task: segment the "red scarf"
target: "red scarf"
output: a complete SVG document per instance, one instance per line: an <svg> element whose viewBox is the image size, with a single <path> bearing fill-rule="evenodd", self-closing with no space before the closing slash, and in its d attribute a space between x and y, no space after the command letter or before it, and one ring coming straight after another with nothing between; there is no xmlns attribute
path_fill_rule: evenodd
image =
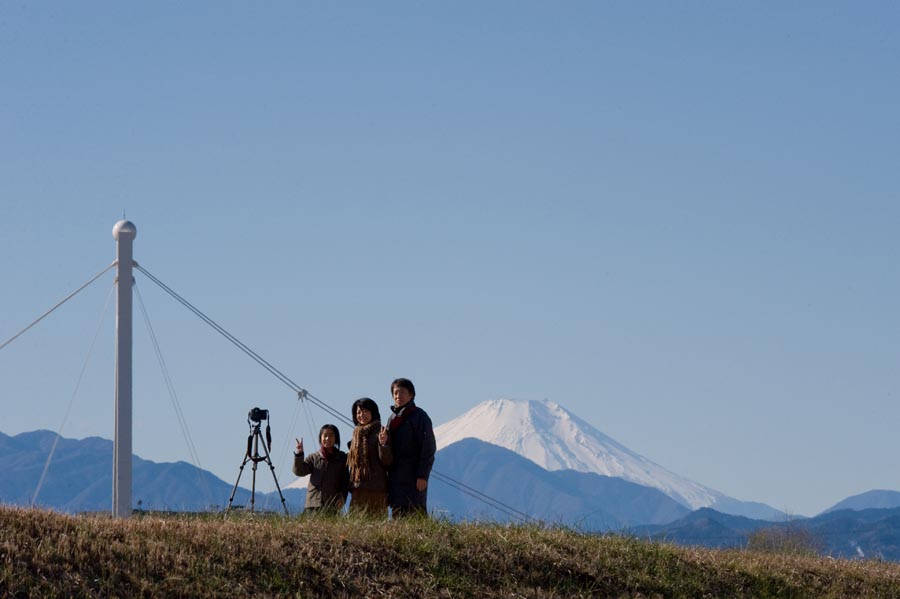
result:
<svg viewBox="0 0 900 599"><path fill-rule="evenodd" d="M390 430L394 431L402 424L406 417L416 410L416 405L411 401L401 408L397 409L390 407L393 413L393 417L390 422Z"/></svg>
<svg viewBox="0 0 900 599"><path fill-rule="evenodd" d="M325 461L329 461L333 456L336 452L336 447L334 446L327 448L323 445L320 445L320 452L323 457Z"/></svg>

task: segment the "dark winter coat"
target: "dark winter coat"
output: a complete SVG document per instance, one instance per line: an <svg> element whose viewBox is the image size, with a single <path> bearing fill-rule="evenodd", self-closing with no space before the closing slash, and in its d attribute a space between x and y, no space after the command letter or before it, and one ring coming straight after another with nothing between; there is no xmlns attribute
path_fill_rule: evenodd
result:
<svg viewBox="0 0 900 599"><path fill-rule="evenodd" d="M392 422L399 417L392 413L388 420L387 427L389 431L394 460L388 471L389 495L389 506L417 508L425 509L427 501L427 490L419 492L416 487L417 478L428 479L434 462L436 446L432 423L427 413L410 402L402 412L402 421L392 427Z"/></svg>
<svg viewBox="0 0 900 599"><path fill-rule="evenodd" d="M335 448L335 453L330 460L326 460L319 451L304 457L304 452L295 453L293 469L293 473L299 477L310 475L310 480L307 486L306 508L331 508L339 511L345 503L349 488L349 474L347 468L347 454Z"/></svg>

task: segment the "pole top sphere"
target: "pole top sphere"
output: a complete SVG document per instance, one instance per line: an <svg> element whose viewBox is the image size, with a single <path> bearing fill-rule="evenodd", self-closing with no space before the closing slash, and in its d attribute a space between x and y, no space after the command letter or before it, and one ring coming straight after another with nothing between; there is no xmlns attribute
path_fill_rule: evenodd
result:
<svg viewBox="0 0 900 599"><path fill-rule="evenodd" d="M127 220L120 220L113 226L112 233L115 240L132 240L136 238L137 231L135 225L131 222Z"/></svg>

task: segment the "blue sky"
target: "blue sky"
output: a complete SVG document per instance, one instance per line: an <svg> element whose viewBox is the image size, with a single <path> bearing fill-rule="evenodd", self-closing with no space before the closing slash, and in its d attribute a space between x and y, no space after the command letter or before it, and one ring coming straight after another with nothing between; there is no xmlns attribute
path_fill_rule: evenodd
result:
<svg viewBox="0 0 900 599"><path fill-rule="evenodd" d="M390 379L405 375L416 381L420 403L439 424L493 397L554 400L634 450L680 474L740 499L760 501L795 514L812 515L849 495L875 488L900 489L898 310L900 107L900 10L894 2L758 4L606 2L307 3L154 3L0 4L0 339L9 337L116 258L111 226L124 214L137 225L135 260L316 396L344 412L358 396L373 396L386 411ZM288 431L297 403L289 391L140 275L138 285L203 466L229 482L237 476L251 406L270 408L280 478L292 479L283 457L291 433L304 436L331 418L316 410ZM109 274L0 353L0 387L7 435L44 427L69 437L112 436L113 307L100 320L113 279ZM135 453L154 461L190 460L140 312L135 313Z"/></svg>

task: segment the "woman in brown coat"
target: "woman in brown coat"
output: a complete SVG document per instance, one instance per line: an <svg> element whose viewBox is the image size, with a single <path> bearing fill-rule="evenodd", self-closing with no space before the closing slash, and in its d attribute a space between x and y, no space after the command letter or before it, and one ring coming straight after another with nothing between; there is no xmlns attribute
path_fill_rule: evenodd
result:
<svg viewBox="0 0 900 599"><path fill-rule="evenodd" d="M377 517L387 517L387 468L392 462L392 455L387 430L381 425L379 409L376 403L370 398L362 398L353 403L352 415L355 426L346 465L349 469L351 498L349 508L350 513L355 514L359 513Z"/></svg>

